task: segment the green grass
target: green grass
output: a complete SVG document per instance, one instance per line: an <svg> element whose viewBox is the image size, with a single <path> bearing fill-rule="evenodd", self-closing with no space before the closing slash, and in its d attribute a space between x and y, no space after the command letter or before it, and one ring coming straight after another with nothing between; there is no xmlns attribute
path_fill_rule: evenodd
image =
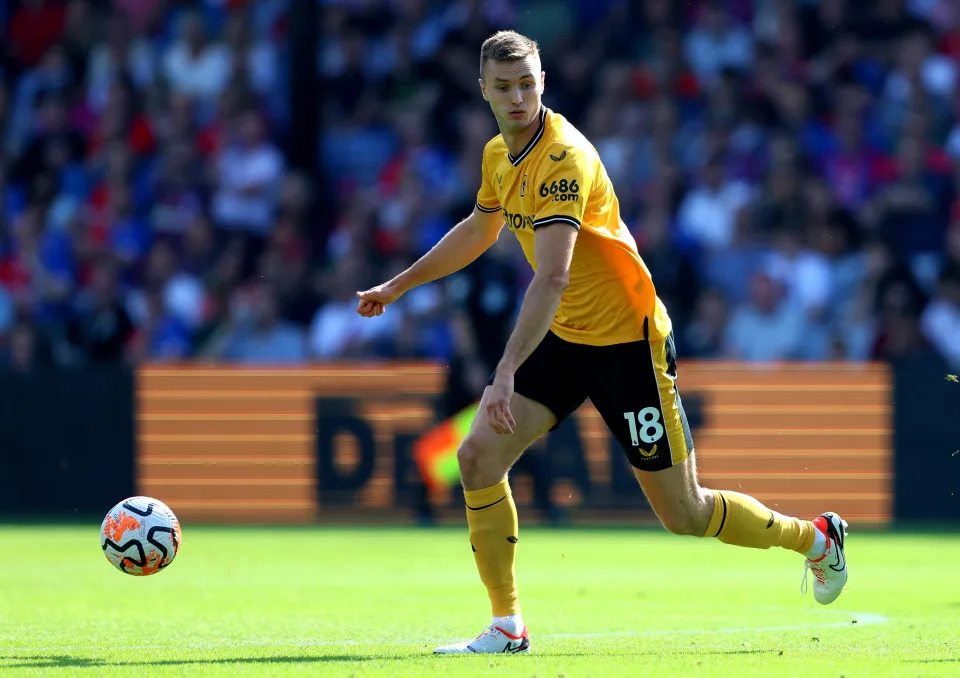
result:
<svg viewBox="0 0 960 678"><path fill-rule="evenodd" d="M534 641L530 655L433 657L428 653L434 645L475 635L490 618L484 589L480 586L463 529L184 528L184 547L170 568L146 579L127 576L110 566L99 550L97 524L88 526L0 526L0 676L390 676L537 676L541 678L586 676L944 676L960 674L960 539L956 533L925 534L851 532L847 547L852 576L846 592L829 608L799 594L803 559L784 551L754 551L648 530L522 530L518 567L522 604Z"/></svg>

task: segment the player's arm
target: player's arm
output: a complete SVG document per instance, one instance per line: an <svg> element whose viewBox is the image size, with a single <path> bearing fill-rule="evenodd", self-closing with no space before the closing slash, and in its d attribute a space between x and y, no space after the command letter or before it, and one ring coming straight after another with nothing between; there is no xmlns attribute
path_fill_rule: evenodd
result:
<svg viewBox="0 0 960 678"><path fill-rule="evenodd" d="M494 244L504 223L501 211L488 212L475 209L470 215L455 226L429 251L409 268L396 276L392 282L404 291L425 283L441 278L458 271L471 263Z"/></svg>
<svg viewBox="0 0 960 678"><path fill-rule="evenodd" d="M569 271L579 227L564 221L552 221L539 227L536 234L534 248L536 272L524 296L515 326L507 342L503 355L496 368L493 382L488 388L484 400L488 422L497 434L512 434L516 423L509 407L514 388L514 376L517 369L533 352L546 335L558 309L563 294L569 281Z"/></svg>
<svg viewBox="0 0 960 678"><path fill-rule="evenodd" d="M554 318L569 281L570 266L579 229L564 221L554 221L539 227L536 232L534 250L536 272L524 296L514 329L508 340L502 357L496 369L496 378L512 377L518 367L525 361L544 338Z"/></svg>
<svg viewBox="0 0 960 678"><path fill-rule="evenodd" d="M546 335L555 316L568 283L572 258L596 168L594 159L580 149L558 145L550 153L550 161L543 165L534 184L536 192L536 214L533 224L536 234L534 244L535 275L527 290L514 328L484 399L488 423L496 433L512 434L515 423L509 406L513 393L515 372L532 353Z"/></svg>
<svg viewBox="0 0 960 678"><path fill-rule="evenodd" d="M443 277L460 270L475 260L495 242L504 223L498 199L488 167L486 148L481 162L481 185L477 195L476 206L472 214L452 228L433 248L411 266L386 283L357 294L359 299L357 312L365 318L382 314L384 306L395 301L406 292L414 287Z"/></svg>
<svg viewBox="0 0 960 678"><path fill-rule="evenodd" d="M504 223L501 211L486 211L478 208L455 226L430 250L408 268L387 282L365 291L356 293L359 299L357 311L362 316L369 317L381 314L385 305L391 303L414 287L446 276L460 270L475 260L495 242Z"/></svg>

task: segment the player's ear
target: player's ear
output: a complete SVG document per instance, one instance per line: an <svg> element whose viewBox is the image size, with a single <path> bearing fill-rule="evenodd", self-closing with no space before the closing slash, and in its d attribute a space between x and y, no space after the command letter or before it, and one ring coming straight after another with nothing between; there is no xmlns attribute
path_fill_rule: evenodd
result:
<svg viewBox="0 0 960 678"><path fill-rule="evenodd" d="M478 78L478 83L481 89L482 96L485 101L488 100L486 92L484 83L482 78Z"/></svg>

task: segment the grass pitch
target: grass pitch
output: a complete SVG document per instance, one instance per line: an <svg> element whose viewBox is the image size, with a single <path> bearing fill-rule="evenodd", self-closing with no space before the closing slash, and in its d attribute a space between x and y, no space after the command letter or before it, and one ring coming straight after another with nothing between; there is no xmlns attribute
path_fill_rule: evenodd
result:
<svg viewBox="0 0 960 678"><path fill-rule="evenodd" d="M489 619L485 593L477 578L465 529L184 528L184 548L168 570L142 579L116 571L100 553L97 523L86 527L0 526L0 675L5 676L380 676L529 676L573 678L579 676L947 676L960 674L960 534L887 534L851 531L847 545L851 576L846 592L832 606L822 607L799 592L803 558L781 550L755 551L649 530L521 530L518 569L524 613L533 637L530 655L433 657L429 652L435 645L475 635Z"/></svg>

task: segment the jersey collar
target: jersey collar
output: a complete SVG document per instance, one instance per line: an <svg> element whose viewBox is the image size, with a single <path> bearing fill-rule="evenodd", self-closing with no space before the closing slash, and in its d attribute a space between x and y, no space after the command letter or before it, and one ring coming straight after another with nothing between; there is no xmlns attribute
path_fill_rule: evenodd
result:
<svg viewBox="0 0 960 678"><path fill-rule="evenodd" d="M541 104L540 117L540 123L538 131L526 146L515 159L508 151L508 157L514 167L518 166L520 162L524 159L543 136L545 128L545 119L547 111L547 108Z"/></svg>

